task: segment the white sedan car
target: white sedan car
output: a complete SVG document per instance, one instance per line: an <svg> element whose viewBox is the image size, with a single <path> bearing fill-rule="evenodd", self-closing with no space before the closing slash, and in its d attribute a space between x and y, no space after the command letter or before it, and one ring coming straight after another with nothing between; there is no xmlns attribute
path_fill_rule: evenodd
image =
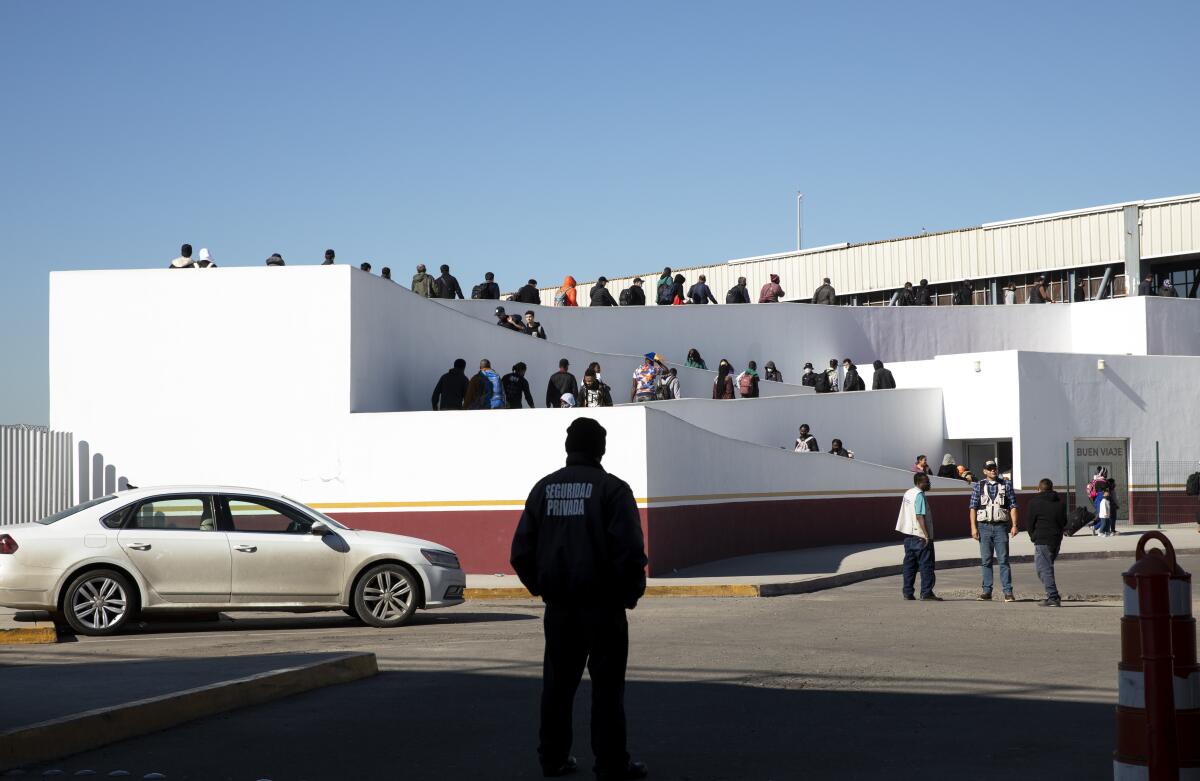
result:
<svg viewBox="0 0 1200 781"><path fill-rule="evenodd" d="M130 490L88 501L34 523L0 528L0 607L53 611L79 633L102 636L117 632L138 613L245 611L307 611L340 609L375 627L397 627L407 622L417 608L432 609L463 603L466 578L455 553L444 546L418 539L380 532L354 530L290 498L262 490L216 486L174 486Z"/></svg>

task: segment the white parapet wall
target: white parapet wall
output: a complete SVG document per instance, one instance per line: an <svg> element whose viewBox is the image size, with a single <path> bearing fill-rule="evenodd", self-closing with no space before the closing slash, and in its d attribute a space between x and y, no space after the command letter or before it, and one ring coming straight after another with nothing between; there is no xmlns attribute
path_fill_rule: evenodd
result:
<svg viewBox="0 0 1200 781"><path fill-rule="evenodd" d="M805 361L822 368L831 359L849 358L863 368L877 359L890 362L927 360L939 355L1015 350L1069 353L1102 351L1120 354L1200 355L1200 300L1137 297L1074 304L946 307L836 307L795 304L568 308L531 306L499 302L508 308L533 309L553 340L568 345L587 344L592 349L618 353L656 350L681 363L690 348L697 348L711 368L723 357L740 369L755 359L761 372L766 360L774 360L788 382L797 382ZM470 300L441 303L479 319L487 319L498 302Z"/></svg>

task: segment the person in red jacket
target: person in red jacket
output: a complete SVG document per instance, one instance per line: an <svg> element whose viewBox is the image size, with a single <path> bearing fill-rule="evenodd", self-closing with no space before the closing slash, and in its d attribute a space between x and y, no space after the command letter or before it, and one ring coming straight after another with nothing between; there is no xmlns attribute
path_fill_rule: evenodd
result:
<svg viewBox="0 0 1200 781"><path fill-rule="evenodd" d="M778 303L785 294L780 285L780 277L776 274L770 274L770 281L761 288L759 299L759 303Z"/></svg>

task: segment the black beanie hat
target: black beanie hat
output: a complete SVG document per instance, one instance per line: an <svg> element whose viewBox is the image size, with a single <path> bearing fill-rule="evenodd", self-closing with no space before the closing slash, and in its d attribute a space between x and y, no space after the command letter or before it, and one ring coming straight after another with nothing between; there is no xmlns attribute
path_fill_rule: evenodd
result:
<svg viewBox="0 0 1200 781"><path fill-rule="evenodd" d="M567 453L580 453L592 456L598 460L606 453L606 430L595 420L584 416L576 419L568 426L565 447Z"/></svg>

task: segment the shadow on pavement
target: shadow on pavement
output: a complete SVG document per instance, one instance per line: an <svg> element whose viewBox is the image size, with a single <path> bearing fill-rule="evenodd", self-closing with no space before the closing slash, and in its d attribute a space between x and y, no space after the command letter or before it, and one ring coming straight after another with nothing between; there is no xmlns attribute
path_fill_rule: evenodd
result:
<svg viewBox="0 0 1200 781"><path fill-rule="evenodd" d="M988 779L1099 779L1111 774L1113 705L975 696L768 688L746 684L633 681L626 688L632 753L649 764L652 779ZM535 753L540 682L535 678L425 671L384 673L370 680L339 686L204 720L39 767L65 770L160 772L172 779L269 778L278 781L361 778L540 779ZM586 678L576 703L575 741L583 778L590 777L587 707L590 689Z"/></svg>
<svg viewBox="0 0 1200 781"><path fill-rule="evenodd" d="M448 611L417 612L406 626L393 629L377 629L341 613L257 615L253 613L222 614L218 620L198 620L167 616L148 617L129 627L122 635L150 635L159 634L328 629L334 628L355 629L365 632L402 632L408 629L425 625L449 625L532 620L540 617L540 613L488 612L456 612Z"/></svg>

